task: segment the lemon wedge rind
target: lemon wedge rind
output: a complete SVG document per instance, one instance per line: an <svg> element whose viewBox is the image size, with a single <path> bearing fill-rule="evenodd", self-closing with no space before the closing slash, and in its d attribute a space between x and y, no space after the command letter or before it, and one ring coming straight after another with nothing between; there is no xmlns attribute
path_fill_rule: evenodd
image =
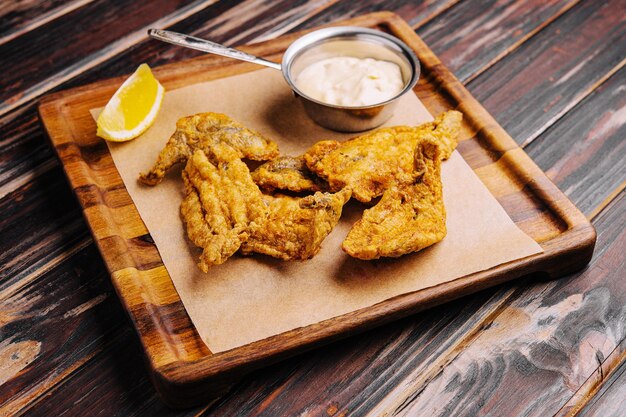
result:
<svg viewBox="0 0 626 417"><path fill-rule="evenodd" d="M116 91L100 114L97 121L97 135L106 140L116 142L128 141L137 137L146 131L155 121L161 107L164 95L165 89L153 75L146 63L142 64ZM138 97L135 90L135 97L128 92L138 85L147 88L150 94L157 87L153 97L147 99L152 101L149 110L138 116L133 113L133 117L140 120L133 127L126 126L127 122L125 115L129 108L134 106L142 99L145 105L146 97Z"/></svg>

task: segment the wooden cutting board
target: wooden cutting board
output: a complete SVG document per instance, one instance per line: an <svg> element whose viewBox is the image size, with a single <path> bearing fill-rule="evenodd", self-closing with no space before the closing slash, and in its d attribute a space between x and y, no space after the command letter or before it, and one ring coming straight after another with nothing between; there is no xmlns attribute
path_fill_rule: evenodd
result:
<svg viewBox="0 0 626 417"><path fill-rule="evenodd" d="M391 13L381 12L334 24L372 27L391 33L404 41L415 51L422 65L422 76L414 91L432 115L456 108L464 113L464 131L470 132L459 144L458 150L518 226L541 245L545 252L430 288L397 296L369 307L220 353L212 353L200 338L191 322L164 266L154 243L127 191L105 143L95 135L96 126L88 110L104 105L126 77L107 80L50 95L43 99L39 109L44 126L59 157L108 269L117 292L135 326L145 351L154 384L165 402L176 407L184 407L208 401L224 392L245 374L309 349L501 283L526 276L556 278L584 267L591 258L596 238L595 231L585 217L529 158L402 19ZM208 55L154 69L155 74L167 90L249 71L250 64ZM288 45L304 33L298 33L242 48L250 53L278 61Z"/></svg>

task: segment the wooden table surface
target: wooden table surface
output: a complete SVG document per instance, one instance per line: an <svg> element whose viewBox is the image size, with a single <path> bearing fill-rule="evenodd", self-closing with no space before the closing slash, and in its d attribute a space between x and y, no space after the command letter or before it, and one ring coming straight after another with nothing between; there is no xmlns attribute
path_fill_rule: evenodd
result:
<svg viewBox="0 0 626 417"><path fill-rule="evenodd" d="M0 415L205 416L471 416L626 415L626 67L626 3L622 0L525 0L336 1L314 0L241 1L163 0L140 2L128 0L27 0L0 2L0 332ZM596 226L599 241L588 269L556 281L500 286L297 357L248 376L214 404L182 411L170 410L160 402L145 371L140 344L114 292L106 270L57 159L50 148L36 113L38 101L45 93L131 72L143 61L154 66L197 55L191 51L146 39L147 27L171 28L230 45L254 42L376 10L390 10L402 16L511 135Z"/></svg>

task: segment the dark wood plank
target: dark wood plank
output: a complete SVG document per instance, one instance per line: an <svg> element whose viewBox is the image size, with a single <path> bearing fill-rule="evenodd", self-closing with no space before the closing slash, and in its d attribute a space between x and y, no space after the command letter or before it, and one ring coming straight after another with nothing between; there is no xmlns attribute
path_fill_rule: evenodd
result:
<svg viewBox="0 0 626 417"><path fill-rule="evenodd" d="M89 3L94 0L53 0L35 1L31 0L29 1L6 1L0 4L0 44L5 43L44 24L60 17Z"/></svg>
<svg viewBox="0 0 626 417"><path fill-rule="evenodd" d="M601 363L593 374L585 381L571 398L563 406L555 415L555 417L572 417L578 415L582 410L590 408L597 409L594 405L595 401L597 400L605 404L601 407L609 411L613 405L616 409L623 408L618 402L607 404L605 400L601 400L602 396L609 392L609 399L614 393L613 384L622 377L623 365L626 360L626 339L623 339L617 347L602 361L601 357L596 358Z"/></svg>
<svg viewBox="0 0 626 417"><path fill-rule="evenodd" d="M0 173L0 199L31 181L39 174L60 166L43 134L39 120L35 113L32 111L16 118L4 125L0 125Z"/></svg>
<svg viewBox="0 0 626 417"><path fill-rule="evenodd" d="M41 268L50 261L78 243L88 238L89 233L76 200L68 188L61 167L57 168L42 176L13 192L0 201L0 236L0 292L4 292L10 287L16 285L27 276Z"/></svg>
<svg viewBox="0 0 626 417"><path fill-rule="evenodd" d="M602 387L587 404L577 415L580 417L590 417L594 416L603 417L622 417L626 412L626 355L622 355L624 359L616 370L605 382Z"/></svg>
<svg viewBox="0 0 626 417"><path fill-rule="evenodd" d="M185 31L228 44L255 41L279 34L286 30L293 31L340 19L351 17L361 11L359 7L384 8L397 12L410 22L425 22L453 5L449 2L429 2L416 7L410 2L360 2L356 9L352 3L343 1L337 3L307 2L290 7L280 2L269 8L256 8L252 2L244 2L237 8L225 10L218 17L206 18L212 9L197 14L174 26L174 30ZM490 47L476 51L471 60L479 73L490 65L494 51L506 52L521 35L512 36L517 33L530 33L555 17L547 12L561 13L569 3L551 3L545 7L533 3L526 8L519 9L517 1L497 8L501 15L506 17L500 24L508 29L506 37L502 35L500 26L479 25L481 36L500 39ZM77 77L63 86L68 87L78 85L101 78L124 74L142 62L158 65L198 55L198 52L172 46L155 41L146 40L104 64ZM460 26L461 31L471 30L471 20L460 21L457 13L448 12L439 17L436 25L426 25L423 34L429 42L437 40L439 49L445 55L448 47L453 47L457 41L453 30L443 33L435 28L441 27ZM52 154L32 150L41 148L30 141L26 143L19 143L12 149L19 150L21 146L31 152L19 154L19 164L12 163L6 168L12 171L0 177L0 191L3 184L23 174L29 169L34 169ZM36 126L31 117L25 116L26 120L11 124ZM268 12L282 9L290 10L288 18ZM305 22L293 28L288 27L292 21L309 17ZM9 126L5 136L10 138L17 134ZM247 14L239 13L240 7L249 10ZM466 6L462 3L450 10ZM485 8L474 5L471 10ZM445 62L453 65L452 70L458 70L452 62ZM262 34L257 27L266 28ZM5 170L0 164L0 173ZM241 27L250 28L242 31Z"/></svg>
<svg viewBox="0 0 626 417"><path fill-rule="evenodd" d="M280 394L273 392L267 393L267 397L281 396L269 405L262 405L274 411L279 410L283 401L294 393L304 391L305 380L325 381L318 389L329 394L308 398L302 402L320 404L325 400L337 402L350 411L371 397L381 395L399 383L394 377L404 374L397 369L416 369L416 374L421 375L421 383L425 382L431 370L444 365L464 348L474 331L482 325L488 325L490 316L499 313L513 297L511 291L496 294L487 304L483 299L477 304L483 307L482 311L477 308L458 322L451 320L441 335L432 339L432 345L453 346L448 353L422 346L419 339L420 329L424 332L431 331L432 324L419 323L402 324L406 332L410 328L415 334L416 346L407 348L406 351L415 352L415 359L405 362L399 358L400 354L388 350L384 355L369 354L361 361L339 355L334 351L326 353L326 357L333 357L333 365L318 372L310 372L311 367L317 369L315 364L306 365L306 375L291 375L292 382L280 387ZM561 120L531 147L531 154L538 158L541 166L551 172L551 166L575 166L581 155L585 155L590 161L605 157L608 144L622 143L623 131L626 121L623 117L615 118L624 108L622 96L623 70L579 105L572 113ZM622 181L621 177L614 175L602 176L611 164L623 171L625 152L616 149L610 156L614 159L607 165L591 162L585 165L586 175L564 172L552 178L560 186L568 184L567 189L573 193L569 196L580 206L585 207L588 213ZM224 402L227 410L233 411L243 398L251 398L249 407L260 406L265 397L254 395L252 391L262 385L266 380L261 377L251 385L255 388L243 387ZM577 193L576 189L591 189L577 186L576 181L586 182L587 178L598 178L599 193ZM388 367L393 370L393 377L378 369L373 373L379 377L368 377L367 367L374 367L385 361L392 364ZM342 373L336 374L336 368L341 368L344 363L351 363L347 370L364 377L347 377ZM603 121L612 120L610 129L596 129L590 119ZM375 335L356 339L351 345L368 345L379 333ZM588 130L595 133L570 136L581 128L581 115L589 115L582 124ZM393 338L381 336L378 348L382 351L385 344L389 343ZM551 144L558 140L560 144L553 147L548 151L540 149L540 144ZM585 144L585 150L569 145L572 140ZM587 291L592 291L597 283L593 281L587 281ZM345 392L336 387L338 383L352 388ZM442 311L443 316L460 314L455 311ZM471 306L473 298L461 300ZM461 327L473 322L476 326ZM607 187L599 187L602 180ZM603 242L599 242L597 246L602 247ZM597 109L603 109L599 115ZM354 394L362 392L362 396Z"/></svg>
<svg viewBox="0 0 626 417"><path fill-rule="evenodd" d="M626 244L626 193L622 193L594 222L598 232L598 249L588 269L565 279L529 287L492 321L484 323L488 326L470 345L465 347L439 375L424 386L398 389L389 392L390 404L379 404L375 410L410 415L418 410L433 412L437 410L461 416L486 415L554 415L626 336L626 288L621 277L626 266L623 250ZM519 388L512 392L511 387Z"/></svg>
<svg viewBox="0 0 626 417"><path fill-rule="evenodd" d="M264 2L251 1L245 2L219 16L217 20L209 23L205 22L194 32L196 36L203 37L230 45L253 43L273 38L290 31L303 21L307 21L312 17L323 13L328 8L336 4L338 0L296 0ZM177 55L176 60L180 59Z"/></svg>
<svg viewBox="0 0 626 417"><path fill-rule="evenodd" d="M168 303L181 304L156 250L146 253L146 247L125 246L125 241L148 233L130 199L118 207L105 198L93 205L82 199L83 208L123 303L134 320L150 361L152 371L161 383L158 387L166 400L175 405L194 403L208 393L221 394L225 387L248 372L310 348L400 317L412 312L533 272L540 272L554 277L582 267L589 261L595 240L595 233L587 221L547 179L445 68L405 22L388 14L371 14L347 23L374 26L386 25L391 32L406 41L415 51L422 63L423 80L416 92L433 113L460 106L464 112L463 143L475 142L477 146L463 148L462 152L474 168L472 155L492 154L487 149L511 150L504 159L479 167L478 176L486 169L489 185L496 198L515 196L516 205L508 207L515 218L523 212L524 218L519 225L544 245L544 252L527 259L513 261L481 273L472 274L456 281L386 300L374 306L330 319L324 322L297 329L218 354L196 351L198 337L188 320L184 324L165 316ZM93 120L89 117L88 110L106 101L118 85L117 79L51 96L40 108L40 113L74 190L80 195L83 188L91 187L103 193L124 187L105 146L93 136ZM205 56L200 60L161 68L158 74L166 88L192 83L216 73L222 76L232 75L249 67ZM283 51L295 37L291 36L250 48L251 53L265 56ZM569 225L570 231L554 225ZM116 242L108 238L120 236Z"/></svg>
<svg viewBox="0 0 626 417"><path fill-rule="evenodd" d="M543 132L591 91L604 79L611 69L623 64L623 58L626 54L626 15L624 2L620 0L612 0L604 2L581 2L484 73L469 83L468 87L474 95L518 143L527 144Z"/></svg>
<svg viewBox="0 0 626 417"><path fill-rule="evenodd" d="M295 27L293 31L305 30L330 23L334 21L349 19L364 14L379 11L392 11L400 16L411 25L423 24L444 12L444 11L458 3L460 0L434 0L418 2L407 0L371 0L358 2L344 1L337 2L322 12Z"/></svg>
<svg viewBox="0 0 626 417"><path fill-rule="evenodd" d="M130 324L124 320L119 323L110 323L106 329L99 328L100 338L90 343L98 347L96 353L86 359L84 364L51 384L48 391L36 393L43 394L23 408L29 416L55 416L78 411L84 416L111 416L116 415L130 417L159 416L195 416L202 408L191 409L183 411L166 408L157 396L151 381L147 376L142 349ZM99 312L94 311L89 315L97 317L107 313L110 309L121 310L118 300L107 299L102 302ZM80 355L89 353L82 349L74 354L78 360L83 359ZM76 263L73 258L68 264Z"/></svg>
<svg viewBox="0 0 626 417"><path fill-rule="evenodd" d="M16 291L0 292L2 335L0 355L3 359L0 373L2 381L12 381L0 385L0 415L12 415L18 411L24 412L33 399L57 387L62 380L100 352L127 319L120 308L104 266L98 258L96 248L92 243L88 250L80 251L73 256L71 262L64 263L23 283Z"/></svg>
<svg viewBox="0 0 626 417"><path fill-rule="evenodd" d="M541 136L539 140L534 141L526 148L527 152L548 175L572 199L578 202L578 207L587 214L591 214L613 190L620 188L626 181L626 93L626 67L622 69L614 75Z"/></svg>
<svg viewBox="0 0 626 417"><path fill-rule="evenodd" d="M419 28L417 32L429 45L449 69L451 69L460 80L465 81L476 77L502 57L506 55L530 37L543 29L561 16L578 2L575 0L552 0L548 1L532 0L522 2L514 0L497 1L489 0L470 0L464 1L449 9L435 20Z"/></svg>
<svg viewBox="0 0 626 417"><path fill-rule="evenodd" d="M86 70L92 68L143 40L147 38L146 29L151 26L169 26L184 19L190 15L208 8L215 14L225 7L234 6L234 0L211 6L211 0L178 0L174 2L165 0L147 3L141 3L124 0L111 4L104 2L94 2L72 12L59 21L55 21L27 33L15 40L0 46L0 52L3 62L11 63L12 71L4 73L0 81L0 115L24 105ZM84 22L90 22L89 31L84 32ZM41 51L46 51L45 59L41 55ZM125 24L114 24L121 21Z"/></svg>
<svg viewBox="0 0 626 417"><path fill-rule="evenodd" d="M598 120L608 120L623 109L624 105L621 95L623 79L620 72L576 108L574 112L563 119L553 129L546 133L547 138L542 137L533 147L535 155L541 157L539 162L545 170L558 165L575 165L578 155L588 155L591 151L585 152L567 145L567 141L572 141L571 137L557 132L574 132L580 128L580 116L585 114ZM606 153L599 150L604 148L604 144L619 143L623 137L623 129L626 121L621 118L612 124L610 129L595 130L595 135L584 135L586 148L599 154L590 155L590 159L603 157ZM357 393L364 389L365 395L361 398L355 398L355 402L341 402L347 409L354 410L354 403L359 404L359 400L374 395L369 390L383 392L389 387L383 384L395 385L387 382L385 374L379 372L381 381L363 378L363 386L352 380L350 385ZM613 176L601 177L606 170L606 165L595 163L589 163L586 169L590 178L598 177L608 181L608 186L601 191L606 195L611 192L611 187L619 186L621 180L619 176L612 182ZM470 316L479 323L487 320L488 315L496 311L507 300L505 294L499 294L490 301L492 309L486 307L484 313L476 311ZM571 197L578 203L589 210L601 201L602 196L595 195L588 193L574 193ZM329 389L340 380L345 382L346 378L336 377L330 372L321 371L314 379L318 381L329 381L325 389ZM459 332L459 334L451 334L441 340L434 339L434 344L451 344L464 342L467 337L467 333ZM553 178L559 185L568 183L575 185L576 181L585 181L588 177L584 175L571 176L563 174ZM364 365L358 362L346 361L345 357L340 357L333 362L335 367L348 362L353 364L352 370L360 369L354 374L367 373L362 369L357 368ZM395 369L400 369L416 367L416 363L398 364L398 357L388 353L386 360L393 361ZM281 387L281 395L287 397L294 392L298 392L303 388L296 383L292 383L296 386ZM550 151L539 151L539 144L544 143L551 143L557 139L562 141L561 146L556 146ZM226 402L231 407L242 397L254 398L248 390L232 395L232 403ZM420 358L423 363L438 363L436 359L441 357L441 352L437 351L425 357ZM620 164L619 160L624 158L624 152L616 151L613 163L620 169L624 164ZM343 391L333 389L327 397L335 400L342 397ZM375 364L384 359L374 355L366 355L368 364ZM446 327L450 333L458 327L451 323ZM594 130L593 125L586 119L587 129ZM593 112L600 108L604 110L600 115ZM416 324L417 328L430 329L421 324ZM308 398L313 402L323 400L320 398ZM359 341L352 344L368 344L369 340L363 342ZM593 290L594 282L589 282L589 290ZM346 397L351 398L354 392L347 392ZM304 378L293 376L294 380L298 381ZM391 338L380 337L385 342ZM420 374L426 370L418 368ZM327 355L334 357L335 353L331 353ZM312 374L308 373L309 379ZM572 190L579 188L575 186ZM277 400L277 404L282 403ZM597 245L601 246L602 242Z"/></svg>
<svg viewBox="0 0 626 417"><path fill-rule="evenodd" d="M81 384L77 383L76 384L72 386L79 391L77 392L82 392L81 396L82 395L89 391L80 391L80 385ZM99 369L104 373L105 373L107 368L103 367L104 368L97 368L95 369ZM259 384L263 384L264 383L268 384L269 382L264 380L260 380ZM78 399L80 395L76 394L77 395L72 398ZM332 350L327 354L331 355L334 354ZM96 375L98 374L98 370L92 374ZM128 70L128 68L122 70L125 72L129 71ZM120 369L126 369L123 365ZM101 392L106 392L103 388ZM328 408L332 411L332 406ZM136 405L137 407L141 407L141 405ZM261 397L261 400L265 398ZM66 404L70 404L69 402Z"/></svg>

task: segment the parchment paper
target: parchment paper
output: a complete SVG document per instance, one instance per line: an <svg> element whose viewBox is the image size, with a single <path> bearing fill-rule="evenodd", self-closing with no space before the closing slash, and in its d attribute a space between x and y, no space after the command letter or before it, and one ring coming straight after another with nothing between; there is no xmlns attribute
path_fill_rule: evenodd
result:
<svg viewBox="0 0 626 417"><path fill-rule="evenodd" d="M160 112L154 125L138 139L122 144L108 143L111 154L129 192L154 240L183 303L202 338L212 352L224 351L295 328L311 324L368 306L397 295L429 287L510 261L541 252L540 246L518 228L457 152L443 164L442 173L448 232L443 241L423 251L396 259L362 261L351 258L342 252L340 245L351 226L359 217L365 207L353 201L347 205L339 225L324 242L321 252L311 260L286 262L259 255L247 257L237 254L222 265L212 267L206 275L195 264L201 251L187 240L179 213L179 205L183 195L180 169L173 170L160 185L153 188L137 183L138 173L148 170L173 131L178 118L200 112L222 112L275 140L284 154L298 155L315 142L324 139L347 139L355 134L341 134L323 129L309 120L277 70L265 69L167 92ZM409 125L431 120L431 116L414 94L403 97L393 118L386 125ZM100 111L96 109L91 111L94 118Z"/></svg>

